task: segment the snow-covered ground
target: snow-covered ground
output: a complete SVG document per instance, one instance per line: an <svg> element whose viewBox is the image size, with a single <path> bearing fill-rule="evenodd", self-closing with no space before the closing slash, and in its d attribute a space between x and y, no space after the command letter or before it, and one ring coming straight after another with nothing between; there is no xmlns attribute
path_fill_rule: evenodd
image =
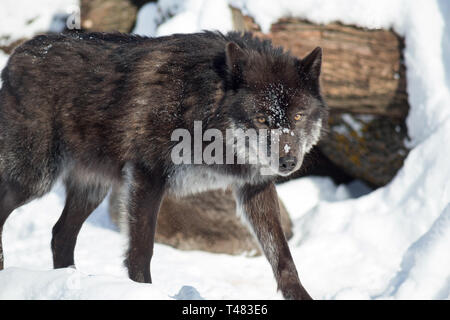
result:
<svg viewBox="0 0 450 320"><path fill-rule="evenodd" d="M295 235L290 244L303 284L315 299L450 299L450 146L450 3L445 0L380 0L375 2L348 0L283 0L266 2L253 0L160 0L158 4L149 4L141 9L135 32L142 34L161 35L176 32L190 32L206 29L227 30L232 27L227 3L231 3L253 16L265 31L282 15L292 15L323 23L336 20L367 27L391 27L406 38L405 59L411 109L407 122L413 148L395 179L386 187L370 192L360 185L336 186L327 178L304 178L279 186L278 190L293 218ZM107 217L107 207L104 203L83 226L76 249L77 270L71 269L51 270L51 255L49 247L52 227L62 210L65 192L58 185L50 194L17 210L6 223L4 232L5 270L0 272L0 298L39 299L190 299L280 299L269 265L263 257L254 258L182 251L157 244L152 264L153 285L138 284L128 280L122 264L125 240L115 229ZM31 5L35 1L15 0L0 3L0 19L7 11L10 22L15 14L16 21L29 17L12 5L19 3ZM0 35L11 32L0 24ZM13 31L23 36L25 31ZM368 194L355 198L360 192ZM57 5L51 10L61 10Z"/></svg>

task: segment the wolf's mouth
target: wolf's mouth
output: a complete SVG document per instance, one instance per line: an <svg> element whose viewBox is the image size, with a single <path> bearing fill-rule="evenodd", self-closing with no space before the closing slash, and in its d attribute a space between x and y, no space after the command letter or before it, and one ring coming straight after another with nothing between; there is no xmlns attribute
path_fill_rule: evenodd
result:
<svg viewBox="0 0 450 320"><path fill-rule="evenodd" d="M286 177L290 175L294 172L295 172L293 169L292 171L286 172L282 172L278 171L276 174L279 176Z"/></svg>
<svg viewBox="0 0 450 320"><path fill-rule="evenodd" d="M270 175L286 177L292 174L300 169L303 161L303 159L301 159L294 168L290 170L287 170L281 171L279 167L280 166L274 167L273 164L267 166L263 166L270 172ZM264 173L267 174L269 173Z"/></svg>

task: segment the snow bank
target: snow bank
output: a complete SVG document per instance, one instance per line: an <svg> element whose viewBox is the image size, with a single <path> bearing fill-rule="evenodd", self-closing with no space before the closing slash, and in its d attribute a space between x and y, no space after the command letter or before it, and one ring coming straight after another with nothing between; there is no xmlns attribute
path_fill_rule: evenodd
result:
<svg viewBox="0 0 450 320"><path fill-rule="evenodd" d="M439 299L449 299L448 295L450 288L450 278L444 279L441 276L449 273L450 267L450 259L446 259L444 255L448 254L450 239L450 203L444 211L427 232L409 247L402 260L401 265L401 269L392 280L385 295L393 295L398 298L403 299L425 299L432 297Z"/></svg>
<svg viewBox="0 0 450 320"><path fill-rule="evenodd" d="M33 0L2 0L0 4L0 45L8 44L22 38L29 38L37 33L49 31L59 32L63 30L65 24L64 17L77 11L79 0L41 0L37 1Z"/></svg>
<svg viewBox="0 0 450 320"><path fill-rule="evenodd" d="M402 170L390 185L357 199L335 202L321 202L311 210L296 220L296 239L294 255L303 268L304 284L317 287L319 291L312 291L313 295L331 298L365 297L380 298L419 298L435 299L449 297L450 261L450 242L448 236L448 210L450 195L448 155L440 157L435 155L450 138L450 121L446 121L431 137L411 151ZM415 244L428 244L425 246Z"/></svg>
<svg viewBox="0 0 450 320"><path fill-rule="evenodd" d="M367 27L392 28L406 38L405 59L411 109L407 122L413 148L402 169L390 184L373 192L358 183L347 186L336 186L327 178L304 178L279 186L279 193L294 218L295 235L290 245L303 282L315 299L415 299L450 299L450 149L447 144L450 139L450 5L444 0L420 1L384 0L375 2L342 0L262 1L229 0L199 1L160 0L157 4L149 4L142 8L135 31L140 34L157 35L213 29L224 31L232 28L228 2L254 17L266 32L272 23L284 15L302 17L318 23L337 21ZM186 252L156 244L152 268L154 285L135 284L128 280L122 264L125 240L114 228L108 219L104 203L83 227L76 250L77 271L70 269L51 271L50 239L52 227L62 210L64 195L59 186L52 193L17 210L6 223L4 245L7 270L0 272L0 298L134 298L279 299L270 267L264 258L237 257L199 252ZM11 1L1 3L0 24L4 24L2 16L12 20L16 10ZM21 12L16 25L27 25L22 18L30 16ZM14 32L15 38L32 30L25 29ZM0 28L0 37L8 29ZM36 27L42 28L41 21Z"/></svg>
<svg viewBox="0 0 450 320"><path fill-rule="evenodd" d="M59 184L51 193L16 210L5 224L4 237L5 270L0 272L0 299L160 299L227 299L249 299L256 298L267 299L282 298L276 292L276 285L273 279L270 266L262 257L252 259L242 256L235 257L223 254L213 254L196 251L180 251L164 245L156 244L152 267L153 285L137 284L129 280L123 264L126 240L112 225L107 214L107 200L97 209L84 225L80 233L75 253L77 271L70 268L59 270L51 270L52 264L50 245L52 227L57 220L62 210L64 201L64 189Z"/></svg>

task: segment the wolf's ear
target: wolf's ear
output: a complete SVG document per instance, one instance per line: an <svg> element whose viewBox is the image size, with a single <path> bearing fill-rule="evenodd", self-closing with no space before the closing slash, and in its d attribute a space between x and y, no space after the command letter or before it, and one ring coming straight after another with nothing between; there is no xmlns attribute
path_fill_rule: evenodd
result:
<svg viewBox="0 0 450 320"><path fill-rule="evenodd" d="M314 80L318 80L321 72L322 56L322 48L318 47L317 47L307 56L301 61L302 69L303 72L307 74Z"/></svg>
<svg viewBox="0 0 450 320"><path fill-rule="evenodd" d="M238 73L241 71L240 69L243 59L245 55L244 51L235 43L233 42L228 42L226 45L225 54L226 52L226 62L229 70L233 72L234 73Z"/></svg>

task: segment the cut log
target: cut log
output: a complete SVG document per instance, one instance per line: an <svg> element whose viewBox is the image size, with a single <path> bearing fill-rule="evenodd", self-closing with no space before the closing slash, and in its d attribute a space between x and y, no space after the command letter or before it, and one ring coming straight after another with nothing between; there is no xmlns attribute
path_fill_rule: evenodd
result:
<svg viewBox="0 0 450 320"><path fill-rule="evenodd" d="M116 31L123 32L131 32L132 29L135 23L138 9L138 4L131 0L81 0L80 7L81 5L81 26L83 30L106 32Z"/></svg>
<svg viewBox="0 0 450 320"><path fill-rule="evenodd" d="M304 20L292 18L284 18L273 24L269 33L263 34L251 17L243 16L238 9L232 9L234 26L237 30L252 31L258 36L271 39L274 44L282 46L298 57L304 57L317 46L322 47L324 53L322 75L323 90L328 103L332 108L340 111L364 114L386 115L390 117L404 118L409 110L406 91L405 68L402 62L403 39L391 31L383 30L372 30L334 23L323 25L317 25Z"/></svg>

